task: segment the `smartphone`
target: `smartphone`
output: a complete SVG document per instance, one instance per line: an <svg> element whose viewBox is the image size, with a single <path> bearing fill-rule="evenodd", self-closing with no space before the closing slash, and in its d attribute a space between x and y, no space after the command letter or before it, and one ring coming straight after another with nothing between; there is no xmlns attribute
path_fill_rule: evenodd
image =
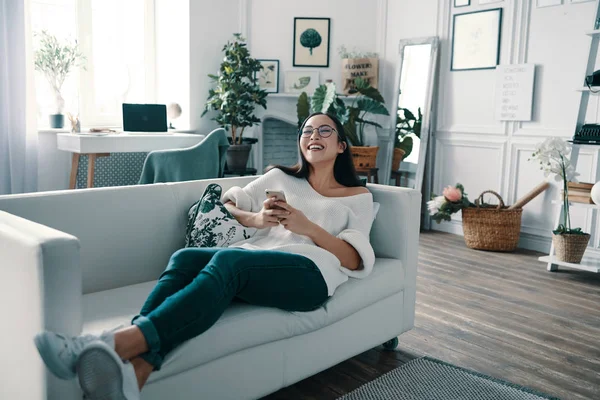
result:
<svg viewBox="0 0 600 400"><path fill-rule="evenodd" d="M274 190L266 189L265 191L267 199L268 198L272 198L273 197L277 199L275 200L287 202L286 201L286 200L284 192L281 190Z"/></svg>

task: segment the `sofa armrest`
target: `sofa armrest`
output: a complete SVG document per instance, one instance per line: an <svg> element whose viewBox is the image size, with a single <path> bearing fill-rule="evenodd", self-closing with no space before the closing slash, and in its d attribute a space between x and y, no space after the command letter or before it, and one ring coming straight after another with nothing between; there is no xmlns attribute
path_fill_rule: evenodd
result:
<svg viewBox="0 0 600 400"><path fill-rule="evenodd" d="M373 184L368 184L368 188L372 192L374 201L380 203L381 207L372 227L370 238L377 257L401 259L405 272L405 285L416 288L416 282L420 225L421 193L413 189Z"/></svg>
<svg viewBox="0 0 600 400"><path fill-rule="evenodd" d="M2 323L4 332L0 346L0 354L4 356L3 364L12 366L2 372L4 384L0 390L0 398L47 398L60 398L57 392L64 393L64 384L53 382L49 387L42 383L50 379L33 343L33 335L45 329L72 335L80 334L82 327L82 280L79 265L79 242L76 237L0 210L0 302L3 306Z"/></svg>

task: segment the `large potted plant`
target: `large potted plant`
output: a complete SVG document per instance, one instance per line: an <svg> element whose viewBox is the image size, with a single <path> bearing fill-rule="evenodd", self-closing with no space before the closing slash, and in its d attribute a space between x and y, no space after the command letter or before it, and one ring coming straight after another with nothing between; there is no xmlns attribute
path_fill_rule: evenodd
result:
<svg viewBox="0 0 600 400"><path fill-rule="evenodd" d="M543 142L536 145L536 150L532 155L531 159L538 161L545 175L555 174L555 179L562 184L562 218L558 227L553 232L552 238L558 261L574 263L580 263L589 241L590 237L589 233L584 233L581 228L572 228L570 219L568 181L576 181L577 174L570 162L569 156L571 152L571 145L563 139L556 137L550 137Z"/></svg>
<svg viewBox="0 0 600 400"><path fill-rule="evenodd" d="M253 114L255 106L259 105L266 109L266 102L267 92L260 89L257 73L262 67L259 61L251 57L244 38L239 34L234 34L234 40L229 42L222 48L225 55L221 64L218 75L208 75L215 84L215 88L209 90L209 95L202 116L211 110L217 111L217 115L212 119L218 122L220 126L231 132L230 143L227 153L227 165L230 170L245 170L253 141L242 140L245 128L261 123L259 119Z"/></svg>
<svg viewBox="0 0 600 400"><path fill-rule="evenodd" d="M408 109L399 107L397 113L397 121L395 130L394 151L392 165L392 170L397 171L402 160L410 155L412 151L414 143L414 137L420 138L422 122L422 115L420 107L418 110L417 117Z"/></svg>
<svg viewBox="0 0 600 400"><path fill-rule="evenodd" d="M362 169L375 167L377 154L379 146L365 146L364 134L366 125L382 128L380 124L374 121L366 119L368 114L379 115L389 115L384 104L384 100L378 90L372 87L364 80L357 77L354 82L355 90L352 91L355 95L349 107L336 92L336 87L334 83L318 86L310 100L304 91L299 98L297 107L299 122L307 117L310 111L328 113L334 115L342 122L351 147L355 168Z"/></svg>
<svg viewBox="0 0 600 400"><path fill-rule="evenodd" d="M35 51L34 58L35 69L43 73L50 85L55 95L55 114L50 115L50 124L51 128L62 128L64 125L64 117L63 113L65 102L62 96L61 91L64 82L70 73L74 68L81 67L85 68L85 57L81 52L77 43L71 43L67 41L61 43L55 36L49 34L45 31L40 32L42 33L35 35L40 37L39 42L39 48Z"/></svg>

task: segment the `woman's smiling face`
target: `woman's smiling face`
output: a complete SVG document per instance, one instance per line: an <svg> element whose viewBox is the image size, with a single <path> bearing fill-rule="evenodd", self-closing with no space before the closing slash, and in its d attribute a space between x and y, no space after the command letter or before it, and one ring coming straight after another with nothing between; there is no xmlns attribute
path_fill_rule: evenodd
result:
<svg viewBox="0 0 600 400"><path fill-rule="evenodd" d="M308 120L302 129L300 140L300 146L302 153L307 161L312 165L325 162L334 162L338 155L345 150L345 143L339 141L336 125L327 115L315 115Z"/></svg>

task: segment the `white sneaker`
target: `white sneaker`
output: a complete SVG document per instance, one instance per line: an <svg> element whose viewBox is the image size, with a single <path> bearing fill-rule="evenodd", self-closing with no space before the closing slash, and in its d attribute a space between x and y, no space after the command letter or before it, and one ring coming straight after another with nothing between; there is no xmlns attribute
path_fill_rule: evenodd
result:
<svg viewBox="0 0 600 400"><path fill-rule="evenodd" d="M78 356L87 344L99 340L114 348L114 330L104 332L99 335L88 334L72 337L67 337L53 332L45 331L35 336L34 341L39 353L46 365L52 373L61 379L67 380L75 378L75 366Z"/></svg>
<svg viewBox="0 0 600 400"><path fill-rule="evenodd" d="M87 345L80 355L76 363L76 369L80 386L87 400L140 400L140 394L137 379L133 365L127 361L123 361L112 347L101 341L96 341Z"/></svg>

